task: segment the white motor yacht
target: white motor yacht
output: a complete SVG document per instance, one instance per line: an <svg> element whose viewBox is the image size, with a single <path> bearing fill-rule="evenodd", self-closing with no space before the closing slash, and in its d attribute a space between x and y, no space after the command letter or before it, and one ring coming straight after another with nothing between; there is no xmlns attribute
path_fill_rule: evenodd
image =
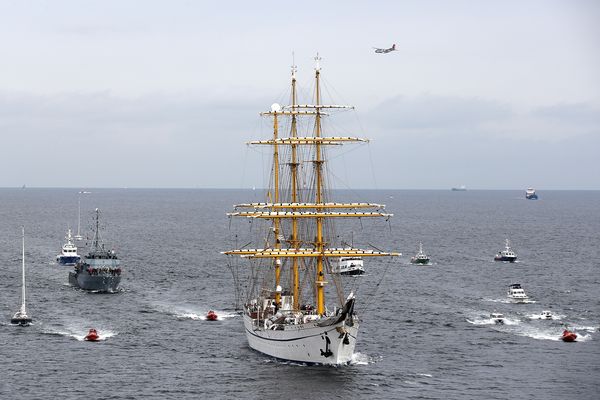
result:
<svg viewBox="0 0 600 400"><path fill-rule="evenodd" d="M509 285L509 286L507 293L508 298L518 303L522 303L526 302L529 298L524 291L520 284L517 283Z"/></svg>

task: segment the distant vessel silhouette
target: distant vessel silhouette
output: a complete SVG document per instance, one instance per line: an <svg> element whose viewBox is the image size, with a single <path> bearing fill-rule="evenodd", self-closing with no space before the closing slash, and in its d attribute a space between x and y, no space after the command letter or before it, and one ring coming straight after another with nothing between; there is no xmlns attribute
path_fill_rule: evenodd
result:
<svg viewBox="0 0 600 400"><path fill-rule="evenodd" d="M536 193L535 189L531 188L528 188L526 191L526 199L533 200L537 200L538 198L537 194Z"/></svg>

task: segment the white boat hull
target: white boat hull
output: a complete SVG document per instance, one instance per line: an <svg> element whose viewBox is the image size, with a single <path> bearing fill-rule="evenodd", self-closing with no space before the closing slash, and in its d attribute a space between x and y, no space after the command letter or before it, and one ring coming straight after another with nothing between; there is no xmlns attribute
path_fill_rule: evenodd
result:
<svg viewBox="0 0 600 400"><path fill-rule="evenodd" d="M515 297L509 296L507 297L513 301L513 302L518 303L524 303L528 301L530 299L527 297Z"/></svg>
<svg viewBox="0 0 600 400"><path fill-rule="evenodd" d="M284 330L276 330L266 329L262 326L258 327L250 316L244 314L244 322L248 343L251 348L267 355L280 359L306 363L328 364L335 365L349 363L352 359L357 338L359 325L357 319L352 326L347 326L345 320L335 324L323 327L318 326L316 321L298 325L287 325ZM343 342L345 338L347 343Z"/></svg>

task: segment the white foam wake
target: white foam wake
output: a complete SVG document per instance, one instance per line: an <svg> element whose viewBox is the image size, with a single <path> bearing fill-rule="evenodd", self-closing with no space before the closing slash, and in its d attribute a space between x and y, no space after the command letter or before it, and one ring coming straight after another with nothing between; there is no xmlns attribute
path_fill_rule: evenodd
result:
<svg viewBox="0 0 600 400"><path fill-rule="evenodd" d="M350 362L350 365L367 365L371 364L375 362L372 357L371 357L366 354L360 353L361 352L357 352L352 354L352 358Z"/></svg>
<svg viewBox="0 0 600 400"><path fill-rule="evenodd" d="M89 331L84 328L79 328L75 327L71 328L67 327L66 329L45 328L42 333L53 335L68 337L75 339L79 341L84 341L86 336ZM105 329L101 328L96 328L99 336L98 340L102 341L115 336L119 333L109 329Z"/></svg>
<svg viewBox="0 0 600 400"><path fill-rule="evenodd" d="M189 306L171 305L157 304L157 310L174 316L180 319L206 320L206 315L210 310L214 311L217 315L217 320L222 320L238 316L238 314L215 309L211 309L203 307Z"/></svg>

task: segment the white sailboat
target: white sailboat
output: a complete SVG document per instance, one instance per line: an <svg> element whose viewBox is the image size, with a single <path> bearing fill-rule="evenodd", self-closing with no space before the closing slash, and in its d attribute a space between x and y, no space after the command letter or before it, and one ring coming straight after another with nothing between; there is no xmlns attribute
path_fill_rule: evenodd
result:
<svg viewBox="0 0 600 400"><path fill-rule="evenodd" d="M272 104L271 111L260 114L272 118L273 134L271 139L254 141L249 144L271 146L273 159L267 202L239 204L228 216L248 218L252 221L263 221L265 226L253 249L244 247L222 253L249 259L251 271L243 315L246 336L250 347L272 357L299 362L336 365L350 362L355 348L360 321L354 310L355 295L351 292L345 296L340 274L332 273L331 263L345 257L399 256L398 253L359 249L353 246L335 247L334 220L343 218L392 217L383 211L384 205L368 203L338 203L329 201L330 194L326 189L326 147L335 147L347 143L367 141L358 137L323 136L322 118L337 109L354 108L349 106L321 104L320 60L317 54L315 73L315 96L313 104L299 105L296 99L296 66L292 67L291 106ZM289 137L279 137L280 119L289 122ZM298 135L299 129L312 129L308 135ZM335 304L326 305L326 295L329 299L336 298ZM306 125L297 124L300 118L310 119ZM299 168L304 164L312 164L312 168Z"/></svg>
<svg viewBox="0 0 600 400"><path fill-rule="evenodd" d="M22 229L22 279L21 304L20 308L14 315L11 319L11 323L22 326L26 326L31 324L32 320L30 316L28 316L26 309L26 300L25 277L25 251L24 226Z"/></svg>

